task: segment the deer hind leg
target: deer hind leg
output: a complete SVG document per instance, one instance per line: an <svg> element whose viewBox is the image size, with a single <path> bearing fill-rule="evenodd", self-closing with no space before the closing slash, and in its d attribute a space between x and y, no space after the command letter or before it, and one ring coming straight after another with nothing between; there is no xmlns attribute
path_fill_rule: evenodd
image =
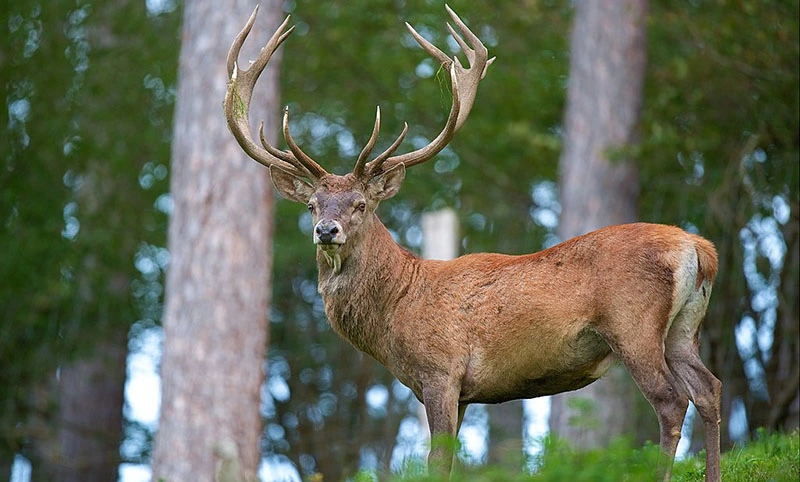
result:
<svg viewBox="0 0 800 482"><path fill-rule="evenodd" d="M668 366L662 348L663 335L660 330L667 324L664 316L649 315L637 323L626 326L636 326L636 334L628 333L626 337L604 336L612 349L623 362L640 390L656 412L660 430L660 447L664 458L659 467L659 473L663 475L663 480L668 481L671 476L672 466L689 401L686 395Z"/></svg>
<svg viewBox="0 0 800 482"><path fill-rule="evenodd" d="M698 344L698 329L704 315L707 302L706 292L710 293L710 287L691 298L675 318L665 341L665 354L668 366L689 398L694 404L704 423L706 454L706 481L715 482L720 481L720 411L722 384L708 369L703 363L699 355Z"/></svg>

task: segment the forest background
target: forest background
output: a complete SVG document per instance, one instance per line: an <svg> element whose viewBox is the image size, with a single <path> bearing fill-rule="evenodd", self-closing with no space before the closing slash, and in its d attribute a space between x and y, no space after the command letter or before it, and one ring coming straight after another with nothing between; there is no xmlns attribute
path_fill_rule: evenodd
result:
<svg viewBox="0 0 800 482"><path fill-rule="evenodd" d="M207 65L179 65L183 3L171 1L10 1L0 11L3 31L0 60L6 108L2 110L0 212L0 477L7 478L16 462L29 464L33 481L89 468L98 474L117 474L120 464L149 464L155 423L138 421L123 397L132 359L162 339L168 224L176 193L170 190L173 123L179 69L204 69ZM701 338L702 355L723 383L723 446L751 438L759 428L793 430L800 414L799 203L799 62L798 1L666 1L652 2L647 20L647 59L638 142L608 156L634 164L638 173L638 219L678 225L712 239L719 251L721 269ZM420 215L447 206L458 211L462 252L530 253L556 243L561 209L558 171L568 82L572 1L450 2L499 59L483 82L469 122L437 160L411 171L401 193L381 208L381 217L405 247L421 249ZM260 409L266 427L259 446L262 457L335 480L362 467L389 469L398 453L412 453L421 435L412 398L385 370L336 337L327 326L316 288L309 219L303 207L279 199L274 205L274 230L262 243L274 251L266 372ZM292 108L294 136L309 154L335 172L346 171L371 130L375 105L383 107L383 133L398 133L404 120L410 123L409 147L434 134L445 118L450 94L447 79L406 34L401 21L408 21L440 45L446 45L443 8L437 1L276 2L277 19L290 12L298 30L283 48L280 70L280 101ZM476 408L468 420L494 447L530 443L506 427L524 426L522 404L510 404L492 418L492 408ZM637 433L628 433L636 440L654 439L655 418L645 404ZM598 406L576 404L578 424L596 425ZM199 33L226 49L232 39L208 31ZM186 374L188 382L200 384L214 373ZM238 31L251 7L230 20ZM266 24L252 42L260 44L274 24ZM691 436L694 451L702 446L701 429ZM489 449L477 463L501 459ZM243 220L253 215L249 206L240 206ZM225 76L209 79L224 88Z"/></svg>

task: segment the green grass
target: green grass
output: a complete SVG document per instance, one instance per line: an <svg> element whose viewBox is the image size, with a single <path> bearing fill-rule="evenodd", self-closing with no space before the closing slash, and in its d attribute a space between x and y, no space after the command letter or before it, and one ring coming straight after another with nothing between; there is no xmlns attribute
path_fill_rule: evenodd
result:
<svg viewBox="0 0 800 482"><path fill-rule="evenodd" d="M776 482L790 481L795 482L800 481L800 432L796 431L790 434L769 434L764 431L759 433L757 439L743 446L738 446L723 454L721 463L722 479L726 482L759 482L763 481ZM687 482L703 480L704 470L704 454L677 463L673 477L673 482Z"/></svg>
<svg viewBox="0 0 800 482"><path fill-rule="evenodd" d="M457 467L450 482L544 482L569 481L602 482L653 481L660 458L659 448L653 444L640 448L633 448L629 442L622 440L613 443L607 449L584 452L574 451L566 442L546 438L544 454L536 462L537 470L533 473L514 471L493 466ZM726 482L800 482L800 432L796 431L790 434L769 434L761 431L757 438L746 445L738 446L723 454L721 465L722 480ZM676 482L699 482L704 480L706 456L702 453L675 463L672 480ZM443 478L432 475L425 475L421 463L417 461L408 463L402 474L387 478L393 482L443 482ZM388 479L373 473L363 472L350 479L356 482L369 482Z"/></svg>

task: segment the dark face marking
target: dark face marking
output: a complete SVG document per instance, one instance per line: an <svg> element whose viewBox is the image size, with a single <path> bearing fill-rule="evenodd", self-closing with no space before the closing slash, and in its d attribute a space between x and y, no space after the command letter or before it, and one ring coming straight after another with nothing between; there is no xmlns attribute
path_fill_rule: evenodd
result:
<svg viewBox="0 0 800 482"><path fill-rule="evenodd" d="M315 224L321 220L335 220L340 222L344 226L352 215L356 212L364 213L364 209L359 209L362 205L366 208L366 199L360 192L354 191L339 193L332 193L321 191L316 192L309 201L312 217L314 220Z"/></svg>

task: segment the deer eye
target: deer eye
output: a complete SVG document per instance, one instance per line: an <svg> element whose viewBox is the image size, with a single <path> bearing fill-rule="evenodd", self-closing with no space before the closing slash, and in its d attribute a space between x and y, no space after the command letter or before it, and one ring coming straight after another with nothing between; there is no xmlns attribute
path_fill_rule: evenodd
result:
<svg viewBox="0 0 800 482"><path fill-rule="evenodd" d="M363 201L362 201L357 204L357 210L361 212L364 212L366 208L366 203Z"/></svg>
<svg viewBox="0 0 800 482"><path fill-rule="evenodd" d="M307 203L307 207L309 211L309 212L313 213L314 211L314 207L310 202L308 205Z"/></svg>

